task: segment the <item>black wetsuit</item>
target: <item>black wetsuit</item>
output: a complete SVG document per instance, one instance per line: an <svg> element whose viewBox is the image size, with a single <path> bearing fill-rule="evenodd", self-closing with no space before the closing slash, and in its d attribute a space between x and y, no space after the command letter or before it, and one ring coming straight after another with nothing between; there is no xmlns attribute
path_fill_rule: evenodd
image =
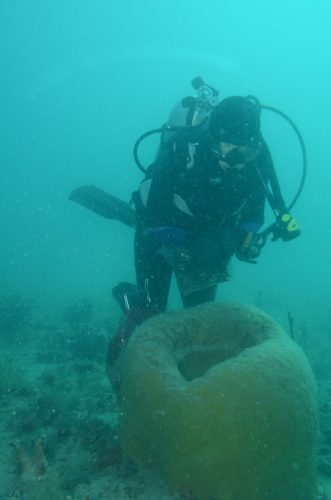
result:
<svg viewBox="0 0 331 500"><path fill-rule="evenodd" d="M192 144L185 141L172 141L164 145L157 160L150 168L146 177L133 198L138 216L138 226L135 239L135 260L138 288L144 287L147 279L151 301L159 311L165 311L173 269L164 250L170 247L183 248L196 256L202 269L212 274L215 269L219 272L219 282L226 279L228 262L241 244L249 231L255 232L263 224L266 193L261 178L267 183L272 180L275 198L281 208L284 204L277 183L273 174L273 163L267 146L261 137L262 146L257 157L241 169L223 169L213 151L211 145L207 140ZM181 293L184 306L192 306L215 298L217 284L212 282L209 286L204 286L189 293Z"/></svg>
<svg viewBox="0 0 331 500"><path fill-rule="evenodd" d="M280 192L269 151L262 138L262 147L254 162L248 163L240 170L234 168L224 171L212 150L211 144L203 141L193 144L177 140L166 143L160 150L157 160L150 168L138 191L132 194L137 216L135 243L135 259L137 286L121 282L113 291L124 312L118 331L109 344L107 363L107 371L116 394L120 399L121 379L121 356L135 328L148 318L166 309L171 280L174 270L181 294L184 307L194 306L215 299L218 282L228 279L227 266L232 256L241 245L249 232L255 232L263 224L266 193L263 183L271 185L274 201L282 211L285 207ZM123 295L128 300L129 308L123 303Z"/></svg>

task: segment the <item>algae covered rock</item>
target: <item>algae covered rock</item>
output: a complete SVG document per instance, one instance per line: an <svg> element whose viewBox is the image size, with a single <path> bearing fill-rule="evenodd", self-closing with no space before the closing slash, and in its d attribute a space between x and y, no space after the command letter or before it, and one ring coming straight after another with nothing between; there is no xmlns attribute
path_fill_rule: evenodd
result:
<svg viewBox="0 0 331 500"><path fill-rule="evenodd" d="M120 426L120 439L124 455L159 471L172 491L189 491L200 500L215 498L222 500L311 500L316 497L315 453L317 428L317 406L314 380L308 363L302 352L273 319L255 308L234 304L208 304L199 307L155 317L143 324L132 337L125 356L123 374L123 391Z"/></svg>

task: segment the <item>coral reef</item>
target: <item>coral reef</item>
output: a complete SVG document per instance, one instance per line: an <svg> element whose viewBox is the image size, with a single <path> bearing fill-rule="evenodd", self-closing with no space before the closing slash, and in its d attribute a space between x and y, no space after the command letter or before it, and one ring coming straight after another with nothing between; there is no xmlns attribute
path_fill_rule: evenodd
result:
<svg viewBox="0 0 331 500"><path fill-rule="evenodd" d="M11 339L13 334L30 323L32 316L32 311L34 306L32 300L23 297L17 294L4 294L0 296L0 326L1 338Z"/></svg>
<svg viewBox="0 0 331 500"><path fill-rule="evenodd" d="M318 385L320 405L320 436L319 443L318 466L321 473L331 477L331 380L329 381L320 381Z"/></svg>
<svg viewBox="0 0 331 500"><path fill-rule="evenodd" d="M24 370L19 365L17 360L12 354L4 353L7 354L0 362L0 397L9 397L23 389L25 384Z"/></svg>
<svg viewBox="0 0 331 500"><path fill-rule="evenodd" d="M65 308L63 312L62 317L63 322L68 324L74 331L79 331L83 327L91 323L92 319L93 311L93 306L92 302L85 298L66 304Z"/></svg>
<svg viewBox="0 0 331 500"><path fill-rule="evenodd" d="M108 343L105 336L98 328L91 326L83 326L70 337L68 337L68 342L67 346L73 358L86 361L105 361L105 354Z"/></svg>
<svg viewBox="0 0 331 500"><path fill-rule="evenodd" d="M105 340L115 331L118 315L111 317L111 325L104 325L104 310L96 313L75 331L63 319L60 306L52 303L45 309L39 310L41 322L29 321L22 326L22 334L11 337L20 341L2 343L2 359L0 363L0 477L1 481L0 498L18 500L39 500L43 498L83 500L111 499L168 500L193 499L193 493L187 485L180 489L180 493L170 492L158 473L125 458L119 447L118 432L119 409L105 372ZM309 317L308 325L312 340L307 343L307 353L311 355L317 369L323 358L323 371L318 371L323 377L319 382L321 422L318 456L319 469L324 475L321 481L319 500L331 498L329 466L330 455L329 436L331 417L330 365L327 356L327 340L321 348L317 345L315 325ZM189 352L192 347L188 333L184 332L182 343L173 344L181 371L188 379L192 377L197 355L186 357L179 353ZM48 437L43 452L47 460L43 471L43 460L34 460L36 444L43 444L44 435ZM327 339L329 323L325 323L317 333L323 338ZM160 413L161 417L167 408L163 403ZM183 417L179 407L177 418L182 421ZM137 413L136 426L140 425ZM300 317L295 324L300 325ZM22 444L11 446L13 442Z"/></svg>
<svg viewBox="0 0 331 500"><path fill-rule="evenodd" d="M33 445L32 453L28 454L23 444L13 444L16 451L18 470L18 480L10 498L23 498L29 500L39 500L43 497L52 500L60 499L60 489L59 480L55 472L50 470L45 454L46 440L46 436L40 436Z"/></svg>
<svg viewBox="0 0 331 500"><path fill-rule="evenodd" d="M317 497L315 459L317 432L317 404L314 380L307 361L300 349L271 318L254 308L232 304L209 304L196 308L156 317L143 324L136 332L130 343L125 357L123 373L123 399L121 408L120 439L125 455L147 466L155 467L173 490L190 492L201 500L217 497L223 500L258 500L262 499L312 500Z"/></svg>

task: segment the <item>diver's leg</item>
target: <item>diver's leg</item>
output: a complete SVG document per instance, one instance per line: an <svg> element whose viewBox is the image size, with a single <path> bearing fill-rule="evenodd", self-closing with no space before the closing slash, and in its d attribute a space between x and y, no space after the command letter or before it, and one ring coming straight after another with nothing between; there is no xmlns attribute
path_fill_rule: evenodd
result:
<svg viewBox="0 0 331 500"><path fill-rule="evenodd" d="M217 285L213 285L213 286L202 289L191 293L187 295L182 295L182 301L185 308L189 307L193 307L201 304L207 302L212 302L216 299Z"/></svg>
<svg viewBox="0 0 331 500"><path fill-rule="evenodd" d="M148 234L141 230L137 230L135 237L135 258L136 276L138 289L142 289L147 286L151 304L158 312L163 312L166 310L172 275L172 268L164 256L160 252L160 243L156 241Z"/></svg>
<svg viewBox="0 0 331 500"><path fill-rule="evenodd" d="M123 354L131 336L137 326L150 317L166 309L172 274L172 269L164 257L159 253L160 245L152 240L149 236L137 230L135 241L135 260L137 280L137 287L128 283L123 283L117 286L113 291L115 297L123 309L123 314L117 332L111 340L108 348L107 363L107 372L112 384L113 389L118 399L120 398L122 371L122 364Z"/></svg>
<svg viewBox="0 0 331 500"><path fill-rule="evenodd" d="M216 299L217 286L215 279L219 281L226 281L229 277L228 265L238 245L239 240L238 231L234 228L230 227L226 227L210 233L206 232L196 238L192 251L197 263L198 276L200 269L202 277L210 276L210 282L205 284L201 289L198 289L188 294L180 293L184 307L192 307L207 302L212 302Z"/></svg>

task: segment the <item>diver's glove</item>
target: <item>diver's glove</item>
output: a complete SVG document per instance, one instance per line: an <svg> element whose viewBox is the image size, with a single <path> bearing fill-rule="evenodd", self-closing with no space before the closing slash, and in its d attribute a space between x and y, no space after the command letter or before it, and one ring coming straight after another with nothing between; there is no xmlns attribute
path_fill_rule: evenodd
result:
<svg viewBox="0 0 331 500"><path fill-rule="evenodd" d="M272 231L273 235L272 242L280 238L284 241L289 241L299 236L300 236L301 232L297 221L291 214L287 213L283 213L278 216L275 224Z"/></svg>
<svg viewBox="0 0 331 500"><path fill-rule="evenodd" d="M236 257L240 260L248 263L255 264L257 263L256 258L260 256L261 251L266 242L266 236L262 234L257 233L253 233L249 232L246 236L240 247L236 250Z"/></svg>

